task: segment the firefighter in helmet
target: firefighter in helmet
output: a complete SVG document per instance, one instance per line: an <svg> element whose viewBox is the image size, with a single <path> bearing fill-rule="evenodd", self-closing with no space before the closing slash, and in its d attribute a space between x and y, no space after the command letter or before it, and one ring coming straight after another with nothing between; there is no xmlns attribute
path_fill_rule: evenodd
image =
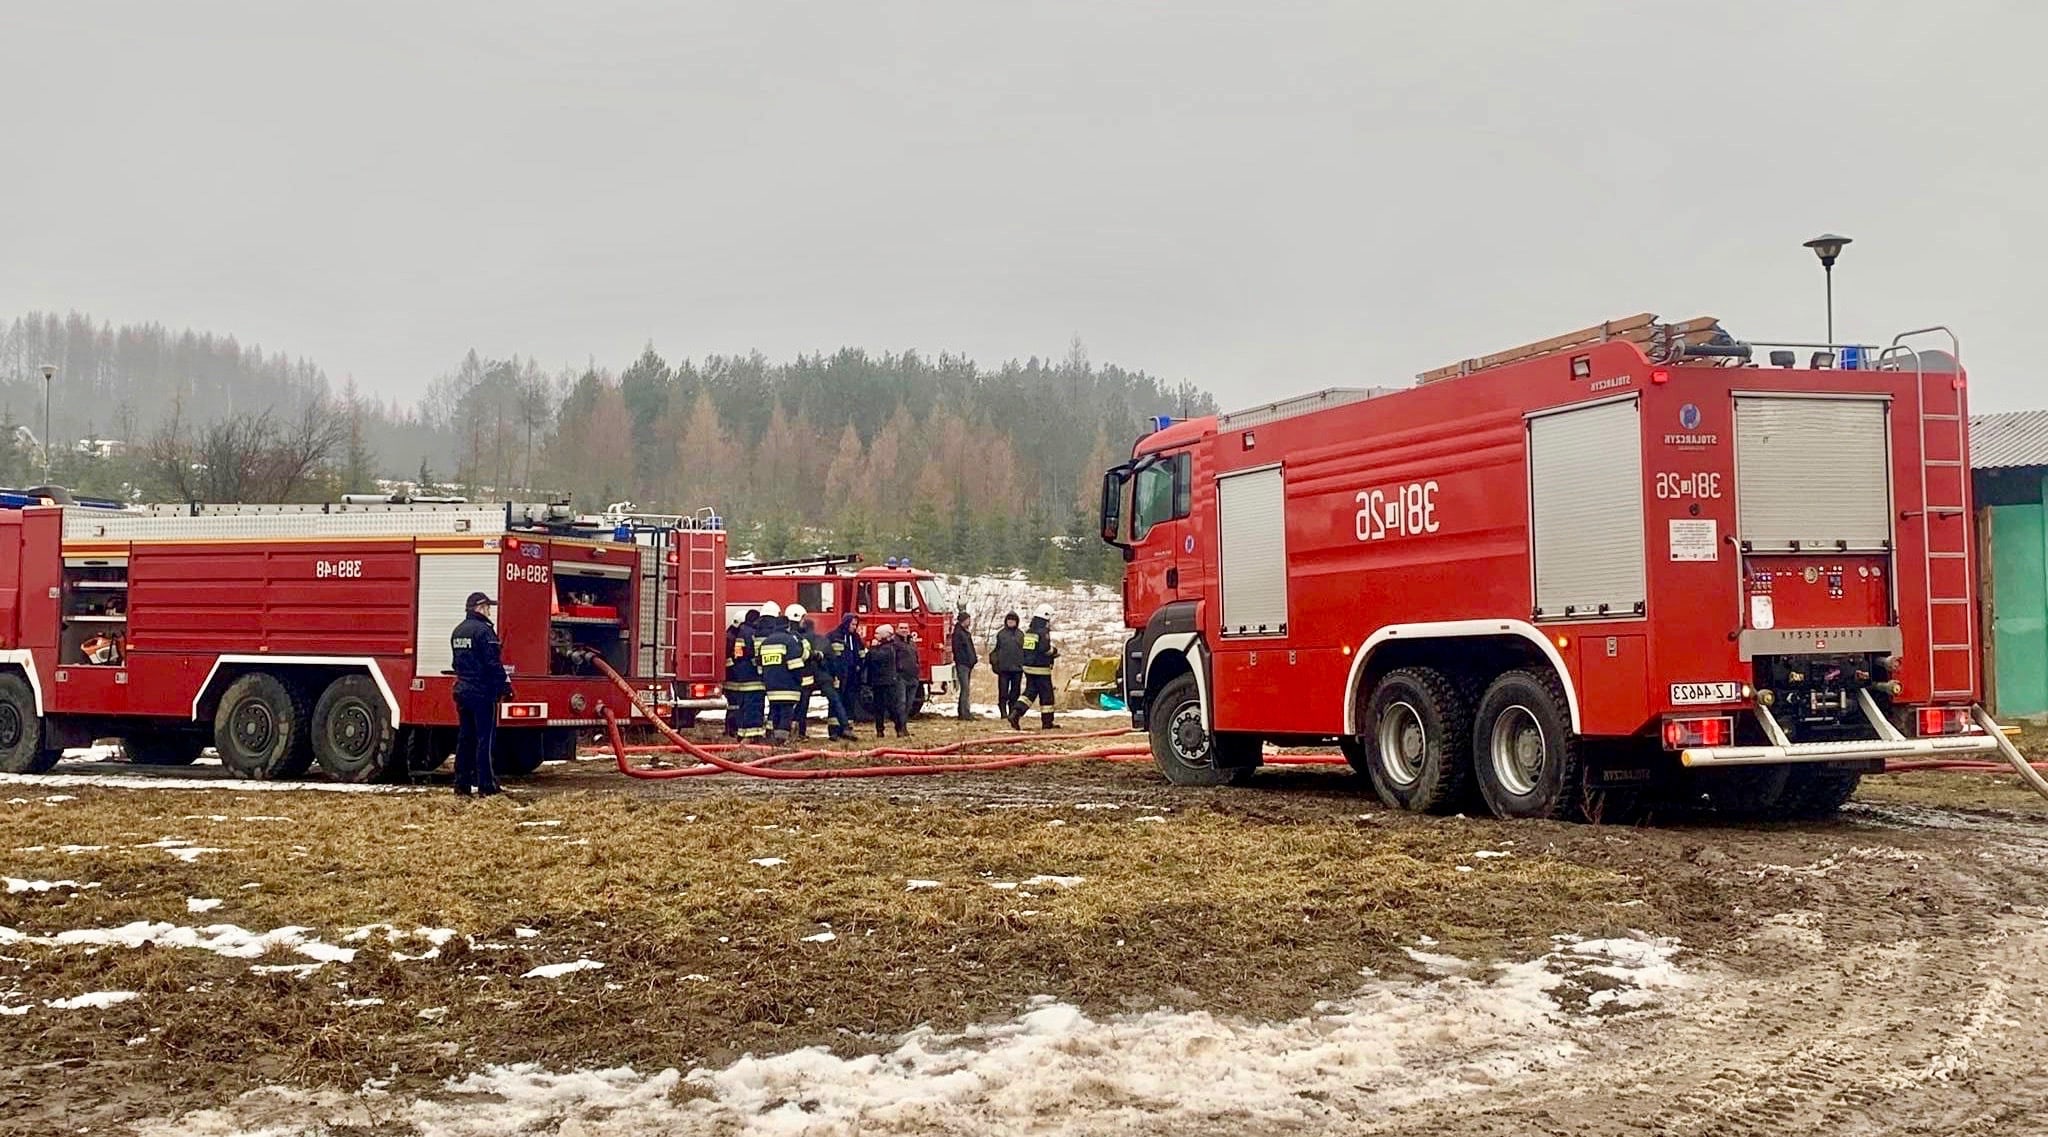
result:
<svg viewBox="0 0 2048 1137"><path fill-rule="evenodd" d="M1035 701L1039 705L1042 730L1055 729L1053 664L1059 653L1050 634L1051 609L1042 605L1035 611L1022 637L1024 688L1024 696L1018 705L1016 715L1019 719L1029 703Z"/></svg>
<svg viewBox="0 0 2048 1137"><path fill-rule="evenodd" d="M737 737L741 716L739 712L740 690L735 686L734 665L737 645L752 631L746 624L743 615L735 612L730 614L724 641L724 673L722 689L727 709L724 716L723 733L727 738Z"/></svg>
<svg viewBox="0 0 2048 1137"><path fill-rule="evenodd" d="M788 741L793 715L803 697L802 678L805 670L804 645L792 634L777 605L770 601L762 608L761 631L755 642L755 652L764 686L769 719L767 741L772 745L782 745Z"/></svg>
<svg viewBox="0 0 2048 1137"><path fill-rule="evenodd" d="M500 793L493 766L497 703L511 694L509 675L502 661L500 640L490 616L496 602L485 593L473 592L467 597L465 617L451 633L452 668L455 674L454 694L459 724L456 749L455 794L467 797L473 792L486 796Z"/></svg>
<svg viewBox="0 0 2048 1137"><path fill-rule="evenodd" d="M727 636L727 686L734 694L726 715L735 722L735 735L743 744L760 739L763 734L763 708L765 689L755 647L762 613L757 609L748 609L735 634Z"/></svg>

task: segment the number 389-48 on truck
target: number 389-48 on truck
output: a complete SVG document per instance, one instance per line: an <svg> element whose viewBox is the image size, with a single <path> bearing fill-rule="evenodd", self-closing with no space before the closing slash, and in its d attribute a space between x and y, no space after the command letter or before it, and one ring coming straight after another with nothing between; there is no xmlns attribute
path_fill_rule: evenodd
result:
<svg viewBox="0 0 2048 1137"><path fill-rule="evenodd" d="M1668 325L1644 314L1426 373L1410 388L1331 389L1231 414L1158 423L1104 479L1100 535L1125 556L1123 695L1167 779L1184 785L1239 782L1259 765L1264 746L1337 743L1389 806L1428 812L1483 806L1502 817L1618 819L1658 796L1705 797L1726 813L1772 816L1826 815L1889 758L1987 754L2009 745L1980 708L1964 374L1946 328L1903 334L1886 347L1738 343L1709 318Z"/></svg>

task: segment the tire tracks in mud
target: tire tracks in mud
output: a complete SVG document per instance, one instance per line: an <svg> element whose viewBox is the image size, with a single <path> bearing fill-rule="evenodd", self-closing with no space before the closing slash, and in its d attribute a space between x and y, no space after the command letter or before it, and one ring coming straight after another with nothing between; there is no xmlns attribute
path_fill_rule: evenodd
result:
<svg viewBox="0 0 2048 1137"><path fill-rule="evenodd" d="M1582 1032L1583 1059L1571 1066L1476 1097L1420 1105L1379 1119L1359 1119L1359 1132L1390 1133L1661 1135L1672 1137L1789 1137L1806 1134L2007 1134L2048 1132L2048 1081L2036 1076L2036 1055L2048 1045L2048 936L2048 826L2000 816L1919 807L1859 806L1827 833L1836 847L1802 864L1743 863L1772 846L1769 830L1740 835L1746 853L1723 870L1752 880L1749 931L1694 958L1694 989L1663 1008ZM1811 853L1815 831L1782 830Z"/></svg>

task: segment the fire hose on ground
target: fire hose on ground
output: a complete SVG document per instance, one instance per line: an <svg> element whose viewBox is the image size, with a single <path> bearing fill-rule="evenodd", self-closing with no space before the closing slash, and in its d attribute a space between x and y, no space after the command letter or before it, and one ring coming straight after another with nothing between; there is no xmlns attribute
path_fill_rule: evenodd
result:
<svg viewBox="0 0 2048 1137"><path fill-rule="evenodd" d="M608 739L621 774L638 779L660 780L728 773L779 780L809 780L977 773L1069 761L1149 762L1150 748L1142 744L1107 745L1076 750L1004 755L969 761L932 762L928 759L957 756L972 748L1028 744L1044 740L1043 734L1004 734L923 748L884 747L855 751L815 748L771 753L746 744L704 744L688 739L646 705L638 691L603 660L593 656L591 662L631 701L635 710L669 741L664 745L626 745L616 715L608 706L602 708ZM1959 759L1888 761L1882 773L1933 771L1995 774L2010 767L2035 792L2048 799L2048 762L2038 767L2025 758L1988 712L1978 708L1973 712L1980 728L1995 739L2003 762ZM1328 754L1267 755L1264 764L1284 766L1338 766L1348 764L1344 756ZM634 766L632 756L677 753L694 758L695 765L665 768ZM819 759L894 761L888 765L786 769L781 767ZM1124 727L1061 736L1070 740L1113 738L1137 733ZM750 756L738 761L728 755Z"/></svg>

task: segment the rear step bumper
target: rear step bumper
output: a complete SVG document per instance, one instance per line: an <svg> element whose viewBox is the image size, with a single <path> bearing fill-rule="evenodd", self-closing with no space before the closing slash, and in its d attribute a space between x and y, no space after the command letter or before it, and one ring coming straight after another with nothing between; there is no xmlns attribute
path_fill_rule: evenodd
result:
<svg viewBox="0 0 2048 1137"><path fill-rule="evenodd" d="M1688 767L1702 767L1796 763L1858 761L2000 754L2001 738L1991 733L1908 739L1887 720L1866 691L1858 691L1859 706L1878 737L1866 740L1792 743L1765 706L1752 708L1769 741L1766 745L1688 748L1679 752L1682 764Z"/></svg>

